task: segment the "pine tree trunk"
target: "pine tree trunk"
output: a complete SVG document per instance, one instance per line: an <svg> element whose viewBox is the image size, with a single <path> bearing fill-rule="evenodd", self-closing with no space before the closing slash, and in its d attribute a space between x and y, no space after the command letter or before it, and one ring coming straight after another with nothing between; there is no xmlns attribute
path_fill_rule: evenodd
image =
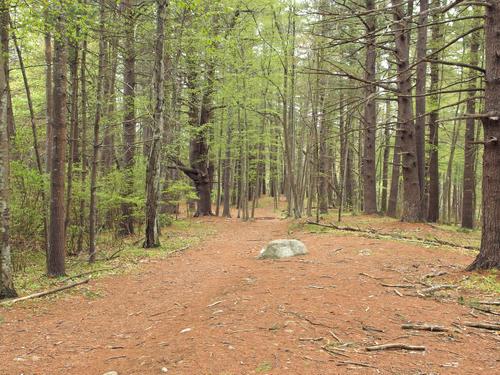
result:
<svg viewBox="0 0 500 375"><path fill-rule="evenodd" d="M402 221L411 222L415 222L421 220L420 200L420 190L417 161L415 137L411 96L412 92L411 72L409 68L410 36L409 27L406 14L411 14L410 9L405 13L399 0L393 0L394 16L394 29L396 49L397 68L398 100L398 132L397 136L400 140L400 146L402 161L404 198L403 202Z"/></svg>
<svg viewBox="0 0 500 375"><path fill-rule="evenodd" d="M62 12L57 16L56 27L58 32L58 36L54 42L54 87L53 98L54 102L52 127L53 147L51 154L50 193L50 213L48 258L47 265L48 267L47 272L49 276L60 276L65 274L65 232L64 228L65 214L64 200L65 178L66 138L66 65L67 59L66 44L64 39L65 25L65 17Z"/></svg>
<svg viewBox="0 0 500 375"><path fill-rule="evenodd" d="M476 176L475 172L476 154L476 147L473 143L475 140L475 117L467 117L466 122L464 152L463 194L462 207L462 219L461 223L462 227L472 229L474 226L475 202L475 182ZM473 115L476 113L476 101L475 97L477 85L477 81L475 77L477 73L474 69L469 69L469 90L467 104L467 113ZM471 35L469 40L470 46L470 64L477 67L479 63L479 52L481 33L478 31Z"/></svg>
<svg viewBox="0 0 500 375"><path fill-rule="evenodd" d="M426 208L426 198L424 193L425 189L425 133L426 111L426 89L427 63L425 59L427 52L427 28L429 0L420 0L420 13L418 21L418 30L416 52L416 58L419 62L416 69L416 84L415 91L416 95L415 104L416 115L415 124L415 133L418 173L421 198L421 215L424 215Z"/></svg>
<svg viewBox="0 0 500 375"><path fill-rule="evenodd" d="M151 145L146 172L146 223L144 248L151 248L160 246L160 228L158 207L161 194L161 159L162 138L164 131L164 71L163 67L164 59L164 49L166 10L169 0L157 0L156 38L155 53L155 63L153 75L153 81L154 103L155 103Z"/></svg>
<svg viewBox="0 0 500 375"><path fill-rule="evenodd" d="M135 50L135 14L133 6L133 0L123 0L123 13L125 25L125 40L124 59L123 80L124 84L123 91L124 114L123 121L123 167L124 171L123 192L123 197L128 200L133 193L134 179L134 172L133 174L134 163L136 132L135 105L135 87L136 83L135 70L135 63L136 59ZM121 204L122 216L120 223L120 234L125 235L134 234L133 205L127 201Z"/></svg>
<svg viewBox="0 0 500 375"><path fill-rule="evenodd" d="M485 30L485 63L486 75L485 98L485 114L482 118L484 133L483 180L482 208L483 212L481 245L480 252L474 261L468 268L470 270L479 269L500 268L500 100L500 60L498 56L498 47L500 43L500 4L492 1L486 9Z"/></svg>
<svg viewBox="0 0 500 375"><path fill-rule="evenodd" d="M429 195L427 213L427 220L430 222L437 222L439 218L439 155L438 151L439 141L439 127L438 129L439 113L438 109L439 103L439 93L438 95L440 78L439 71L439 65L436 63L431 63L431 75L430 91L433 93L430 98L432 110L429 116L429 186L428 191ZM431 28L433 42L431 50L434 58L438 59L440 54L436 52L439 47L442 37L440 24L438 23L441 19L440 15L436 14L433 18L434 25ZM432 7L440 7L440 0L433 0Z"/></svg>
<svg viewBox="0 0 500 375"><path fill-rule="evenodd" d="M376 165L375 161L376 145L376 126L377 114L375 98L376 90L375 84L367 84L365 89L364 124L363 129L364 138L362 166L363 196L363 209L365 214L373 214L377 212L376 188ZM373 83L376 79L376 39L375 35L376 27L376 17L373 13L365 19L366 34L365 80ZM375 9L375 0L366 0L366 8L367 12L373 12Z"/></svg>

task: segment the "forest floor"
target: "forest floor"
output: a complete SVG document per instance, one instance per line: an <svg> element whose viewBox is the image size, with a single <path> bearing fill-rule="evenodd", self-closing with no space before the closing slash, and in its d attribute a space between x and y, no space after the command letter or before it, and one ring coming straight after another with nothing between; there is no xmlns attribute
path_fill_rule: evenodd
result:
<svg viewBox="0 0 500 375"><path fill-rule="evenodd" d="M110 371L124 374L302 374L492 374L500 372L499 332L467 327L467 322L485 322L498 324L498 306L479 305L477 301L499 301L499 273L471 274L462 271L475 255L469 251L407 240L374 237L373 233L355 233L337 231L278 218L273 210L265 208L256 210L256 220L250 222L214 217L191 220L212 231L202 241L188 249L163 258L145 258L134 271L92 280L85 286L47 298L22 302L9 307L0 307L0 374L79 374L100 375ZM396 231L420 238L434 238L442 232L443 236L464 243L466 236L473 244L475 235L424 225L411 225L374 217L346 217L346 223L392 233ZM268 241L281 238L296 238L302 240L311 252L307 256L278 260L259 260L255 257ZM367 352L366 346L395 343L425 346L425 351L390 350ZM404 323L424 323L443 326L448 331L438 332L401 329ZM426 292L430 285L452 285L457 288Z"/></svg>

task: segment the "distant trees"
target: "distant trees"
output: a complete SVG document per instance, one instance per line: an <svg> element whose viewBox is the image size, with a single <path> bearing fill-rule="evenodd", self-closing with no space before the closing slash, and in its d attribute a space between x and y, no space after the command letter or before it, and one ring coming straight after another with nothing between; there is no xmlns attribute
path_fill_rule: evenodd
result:
<svg viewBox="0 0 500 375"><path fill-rule="evenodd" d="M471 268L494 267L498 262L498 159L495 56L497 3L487 7L475 2L428 0L402 2L398 0L332 1L256 0L244 5L225 0L209 2L110 0L70 2L64 0L43 3L30 1L17 3L10 34L17 57L0 78L2 91L2 194L12 216L9 229L5 208L3 226L11 231L14 252L24 248L47 252L47 274L57 276L65 273L65 256L88 256L91 262L97 260L100 241L144 233L144 248L159 246L161 225L169 222L168 216L182 211L181 201L189 200L188 212L198 216L220 214L250 220L265 195L271 196L276 210L281 199L286 199L286 216L329 218L335 208L339 221L344 211L381 213L410 222L425 221L460 224L465 228L483 227L482 252ZM8 23L4 19L2 36L3 64L7 64ZM8 249L6 238L2 250L2 268L11 270ZM11 163L11 179L7 180L7 164Z"/></svg>

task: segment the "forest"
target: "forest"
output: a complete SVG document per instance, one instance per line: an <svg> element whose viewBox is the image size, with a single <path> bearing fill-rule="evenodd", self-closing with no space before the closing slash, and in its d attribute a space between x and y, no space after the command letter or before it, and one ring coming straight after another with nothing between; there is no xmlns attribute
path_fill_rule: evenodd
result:
<svg viewBox="0 0 500 375"><path fill-rule="evenodd" d="M497 368L491 339L498 345L500 282L500 67L500 1L487 0L0 0L0 301L0 372L5 358L6 375L28 371L51 374L64 373L63 367L38 367L7 344L16 331L14 321L29 323L29 313L49 307L62 318L66 308L78 316L78 298L90 302L84 319L92 319L92 303L102 303L103 328L115 318L141 308L149 314L154 307L186 322L164 336L189 334L198 314L189 311L198 298L216 314L233 292L218 284L219 272L237 275L233 262L246 271L245 288L266 279L272 293L280 293L278 272L309 285L303 295L323 293L324 300L335 301L335 290L323 291L328 276L338 288L352 289L352 295L341 297L345 308L366 292L337 278L357 277L386 292L390 286L393 301L422 300L427 309L415 330L446 332L451 336L480 328L483 374ZM237 367L225 366L232 357L195 347L200 374L298 373L344 373L347 369L412 374L436 368L421 358L395 370L380 353L369 361L335 334L337 328L310 316L328 311L319 306L306 313L291 311L297 296L276 294L277 312L318 331L302 333L297 347L309 344L330 356L324 360L302 352L298 368L277 355L250 365L249 347L239 348L246 356ZM197 373L180 339L167 346L181 362L147 363L147 367L107 366L117 358L103 351L91 368L73 358L79 373L162 373ZM284 260L255 262L256 248L280 237L303 239L311 252L295 264ZM457 350L463 358L448 361L461 374L481 373L469 343ZM403 354L430 350L424 347L390 343L388 347L367 346L367 351L403 350ZM260 326L233 329L258 346ZM482 322L446 320L467 310ZM141 346L117 359L126 362L147 350ZM402 316L417 308L416 302L401 302ZM358 334L385 335L367 323ZM129 302L129 309L106 310L105 301L115 305ZM433 309L444 326L429 326ZM390 280L387 269L398 269L400 280ZM41 319L39 323L59 332L54 321ZM345 264L324 267L334 256ZM195 289L201 292L194 300L182 300ZM132 280L142 277L144 296ZM333 356L339 368L324 370ZM232 336L223 341L226 348L236 346ZM246 310L244 316L257 320L258 312ZM130 296L123 294L120 283L133 289ZM163 289L170 282L188 289ZM80 344L90 345L91 338L84 335ZM272 295L265 296L265 307L273 303ZM271 327L262 334L282 334ZM31 331L22 340L36 341ZM209 365L212 353L220 362ZM366 255L366 265L354 259Z"/></svg>

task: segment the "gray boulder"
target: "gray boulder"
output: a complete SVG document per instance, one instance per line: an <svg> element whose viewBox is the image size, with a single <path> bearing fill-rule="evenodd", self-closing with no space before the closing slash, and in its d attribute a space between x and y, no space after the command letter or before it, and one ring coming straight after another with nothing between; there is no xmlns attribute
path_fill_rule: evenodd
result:
<svg viewBox="0 0 500 375"><path fill-rule="evenodd" d="M278 259L307 254L308 252L306 246L300 241L292 239L293 240L285 239L281 239L277 240L274 240L270 242L262 249L258 258L261 259Z"/></svg>

